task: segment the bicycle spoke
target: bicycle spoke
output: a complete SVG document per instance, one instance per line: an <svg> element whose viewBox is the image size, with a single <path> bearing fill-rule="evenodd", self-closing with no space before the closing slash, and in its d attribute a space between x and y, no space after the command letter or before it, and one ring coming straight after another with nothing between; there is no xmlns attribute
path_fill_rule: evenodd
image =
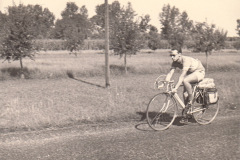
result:
<svg viewBox="0 0 240 160"><path fill-rule="evenodd" d="M158 119L160 114L157 114L153 119L151 123L152 125L154 121L156 122L158 122L154 120Z"/></svg>
<svg viewBox="0 0 240 160"><path fill-rule="evenodd" d="M158 113L153 119L151 125L153 122L153 120L154 122L156 118L159 118L159 116L162 112L163 109L165 112L168 107L167 108L166 103L164 103L163 106ZM163 113L164 113L164 112L163 111Z"/></svg>
<svg viewBox="0 0 240 160"><path fill-rule="evenodd" d="M197 107L199 108L196 108L191 112L192 114L197 112L199 115L202 110L202 113L205 109L201 107Z"/></svg>
<svg viewBox="0 0 240 160"><path fill-rule="evenodd" d="M216 104L209 105L207 106L198 104L198 107L194 107L193 114L194 117L196 121L200 124L208 124L212 122L215 118L217 115L219 110L219 106L218 103Z"/></svg>

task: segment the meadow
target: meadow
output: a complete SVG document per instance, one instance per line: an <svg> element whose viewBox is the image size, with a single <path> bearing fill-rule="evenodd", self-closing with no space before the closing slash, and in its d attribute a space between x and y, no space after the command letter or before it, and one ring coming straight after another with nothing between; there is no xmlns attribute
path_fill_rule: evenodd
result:
<svg viewBox="0 0 240 160"><path fill-rule="evenodd" d="M159 92L153 89L153 85L154 81L159 75L166 74L169 69L171 62L169 55L169 50L158 50L153 52L146 50L139 52L135 55L129 56L127 60L128 66L128 74L124 74L123 60L118 56L111 53L109 57L110 61L110 87L105 89L104 64L104 54L102 50L95 51L86 50L78 52L76 56L65 51L52 51L40 52L36 55L35 62L24 58L24 71L26 79L19 79L19 62L5 62L0 64L0 89L1 93L0 110L0 131L33 130L56 127L61 127L93 123L116 123L124 121L140 121L145 119L145 111L150 98L155 94ZM219 116L227 116L233 114L239 114L240 94L239 88L240 84L240 78L239 74L240 68L240 52L233 50L214 51L209 57L209 69L205 77L214 78L216 84L220 95L220 111ZM200 59L206 66L205 53L194 53L186 50L183 54ZM178 72L174 75L174 80L177 81Z"/></svg>

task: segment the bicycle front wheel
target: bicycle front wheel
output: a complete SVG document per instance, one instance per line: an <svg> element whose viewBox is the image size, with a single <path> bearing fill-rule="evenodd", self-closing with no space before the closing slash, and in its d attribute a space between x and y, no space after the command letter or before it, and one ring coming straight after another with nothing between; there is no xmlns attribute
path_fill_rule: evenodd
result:
<svg viewBox="0 0 240 160"><path fill-rule="evenodd" d="M156 95L150 100L150 101L148 105L146 113L147 121L149 125L152 129L157 131L164 130L170 127L174 121L176 117L177 113L177 104L175 100L170 94L166 93L160 93Z"/></svg>
<svg viewBox="0 0 240 160"><path fill-rule="evenodd" d="M218 102L215 104L204 105L195 103L193 106L193 115L197 123L204 125L207 124L211 123L216 117L219 111L219 106Z"/></svg>

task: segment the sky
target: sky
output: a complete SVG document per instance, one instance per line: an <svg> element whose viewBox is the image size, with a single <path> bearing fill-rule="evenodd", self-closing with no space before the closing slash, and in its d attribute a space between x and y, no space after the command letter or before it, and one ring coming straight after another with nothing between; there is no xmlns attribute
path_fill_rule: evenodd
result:
<svg viewBox="0 0 240 160"><path fill-rule="evenodd" d="M149 14L151 19L150 24L154 25L160 30L159 14L161 11L164 5L169 4L178 8L180 12L187 11L189 18L195 22L206 22L209 24L216 24L217 28L228 32L228 36L238 36L236 30L237 24L236 20L240 18L240 0L118 0L122 6L126 6L128 2L131 2L132 6L134 10L138 16L143 16ZM78 7L85 5L88 10L89 18L95 15L95 10L97 5L103 4L105 0L0 0L0 12L6 13L8 6L12 6L13 2L17 5L20 3L26 5L30 4L33 5L40 4L43 8L47 8L55 14L56 19L61 19L61 13L66 7L66 2L75 2ZM114 0L108 0L110 5Z"/></svg>

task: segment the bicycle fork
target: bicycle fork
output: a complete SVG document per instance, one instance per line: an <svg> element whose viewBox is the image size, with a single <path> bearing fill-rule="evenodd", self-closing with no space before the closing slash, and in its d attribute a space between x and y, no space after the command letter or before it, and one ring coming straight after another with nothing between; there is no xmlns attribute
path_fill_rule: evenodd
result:
<svg viewBox="0 0 240 160"><path fill-rule="evenodd" d="M160 109L158 113L153 119L151 123L153 124L154 122L157 123L159 118L161 117L159 116L163 113L167 113L166 112L168 108L170 103L170 99L168 99L168 95L164 101L162 108Z"/></svg>
<svg viewBox="0 0 240 160"><path fill-rule="evenodd" d="M170 103L170 99L168 99L168 95L164 101L164 102L163 106L159 112L159 113L162 112L160 113L165 113L166 112L168 108Z"/></svg>

